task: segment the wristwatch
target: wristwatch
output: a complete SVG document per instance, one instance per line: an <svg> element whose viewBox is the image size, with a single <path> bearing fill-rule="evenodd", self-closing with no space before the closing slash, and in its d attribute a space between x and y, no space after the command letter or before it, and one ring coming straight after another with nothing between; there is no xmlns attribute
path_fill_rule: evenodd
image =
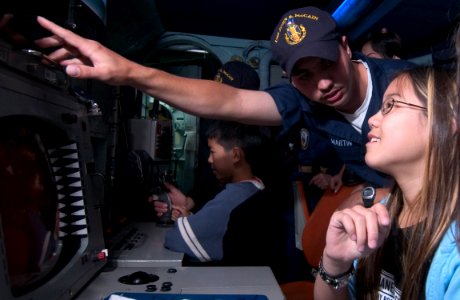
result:
<svg viewBox="0 0 460 300"><path fill-rule="evenodd" d="M337 275L338 276L333 276L329 274L324 270L323 263L323 258L321 257L319 264L319 268L318 272L322 280L332 287L336 290L346 286L351 278L355 273L355 269L354 268L352 264L350 268L347 272Z"/></svg>
<svg viewBox="0 0 460 300"><path fill-rule="evenodd" d="M374 200L376 196L376 191L374 187L372 186L367 186L365 187L364 187L361 193L363 202L365 207L368 208L372 206L374 204Z"/></svg>

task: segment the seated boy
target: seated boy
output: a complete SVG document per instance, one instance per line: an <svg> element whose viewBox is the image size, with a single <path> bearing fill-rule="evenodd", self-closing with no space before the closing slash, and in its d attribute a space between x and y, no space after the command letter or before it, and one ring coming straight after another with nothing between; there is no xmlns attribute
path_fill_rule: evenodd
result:
<svg viewBox="0 0 460 300"><path fill-rule="evenodd" d="M225 186L223 190L194 214L189 213L195 204L192 198L186 197L179 189L166 183L173 206L173 217L176 221L174 226L166 235L164 244L167 249L185 253L184 264L204 264L233 266L240 265L270 265L276 276L277 270L282 263L279 250L283 244L283 230L278 207L272 202L272 197L266 197L264 191L264 183L256 176L258 168L263 166L258 161L268 150L264 148L264 135L260 127L240 124L235 122L215 121L208 130L208 145L210 149L210 154L208 160L217 179ZM154 200L155 209L160 217L166 210L166 204Z"/></svg>

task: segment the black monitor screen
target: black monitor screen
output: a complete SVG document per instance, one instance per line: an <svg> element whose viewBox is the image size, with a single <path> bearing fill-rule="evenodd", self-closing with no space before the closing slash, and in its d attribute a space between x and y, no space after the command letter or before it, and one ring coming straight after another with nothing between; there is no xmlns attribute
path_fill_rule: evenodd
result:
<svg viewBox="0 0 460 300"><path fill-rule="evenodd" d="M56 170L53 166L52 159L49 154L51 148L56 148L56 144L63 143L65 139L60 136L56 130L30 118L0 118L0 216L8 271L13 295L22 295L43 282L62 265L64 257L78 249L72 246L73 250L68 249L71 243L67 243L60 233L62 225L59 197L56 181Z"/></svg>

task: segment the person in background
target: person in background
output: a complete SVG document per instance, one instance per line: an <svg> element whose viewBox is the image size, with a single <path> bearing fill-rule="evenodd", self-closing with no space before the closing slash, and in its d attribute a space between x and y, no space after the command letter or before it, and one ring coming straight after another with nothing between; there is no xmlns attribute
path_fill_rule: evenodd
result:
<svg viewBox="0 0 460 300"><path fill-rule="evenodd" d="M315 299L347 299L347 281L351 299L460 299L459 211L460 161L460 142L459 127L460 105L458 87L451 73L429 67L420 67L400 73L391 83L384 94L381 110L369 119L369 132L365 158L368 165L391 175L395 180L395 185L387 199L368 208L361 205L335 212L331 218L327 232L326 243L315 284Z"/></svg>
<svg viewBox="0 0 460 300"><path fill-rule="evenodd" d="M266 196L272 197L280 211L285 213L281 214L286 225L288 238L286 251L289 257L286 274L286 281L306 278L308 275L305 266L306 262L302 251L295 248L294 196L291 192L292 186L292 181L300 180L304 183L307 205L311 213L326 189L339 190L341 186L341 175L340 168L341 162L328 141L315 133L311 133L304 127L299 130L292 128L289 141L276 138L280 127L266 127L265 130L272 136L270 144L262 151L270 153L270 159L266 159L268 165L265 169L263 180L268 190ZM218 182L207 162L209 152L200 150L195 179L194 189L188 193L189 203L195 203L191 211L196 212L222 189L222 184ZM228 61L218 71L214 80L235 87L253 90L259 90L260 82L257 72L247 64L239 61ZM200 141L205 141L205 132L212 120L200 118ZM200 149L207 149L207 145L200 144ZM161 202L156 202L156 206L162 206Z"/></svg>
<svg viewBox="0 0 460 300"><path fill-rule="evenodd" d="M299 124L290 128L288 133L278 140L276 144L281 145L282 169L283 177L288 178L289 187L280 192L292 190L290 193L284 192L278 196L279 205L285 201L285 210L286 222L288 226L288 232L287 251L289 258L287 266L288 270L287 282L300 281L311 278L311 268L306 259L302 246L302 235L304 228L316 206L320 201L325 191L329 189L335 192L339 191L342 184L340 168L343 164L328 140L314 131L309 129L300 121Z"/></svg>
<svg viewBox="0 0 460 300"><path fill-rule="evenodd" d="M361 52L365 55L369 57L384 59L400 59L402 56L402 46L401 39L397 33L388 31L386 28L383 28L379 31L371 33L366 40L361 49Z"/></svg>
<svg viewBox="0 0 460 300"><path fill-rule="evenodd" d="M64 66L68 75L76 78L97 79L111 85L130 85L148 94L161 99L178 109L204 117L232 120L250 124L267 125L283 125L283 133L299 122L304 122L308 129L325 137L332 145L345 165L368 183L384 189L378 189L377 200L387 193L393 181L390 177L367 166L364 160L365 147L364 142L369 131L367 124L368 118L379 110L383 93L392 77L398 70L414 67L412 63L400 60L381 60L369 58L359 54L352 55L346 36L340 35L336 28L336 23L328 12L310 6L289 11L283 16L273 32L271 40L273 59L278 62L289 78L291 83L271 87L264 91L254 91L238 89L208 80L193 79L176 76L157 69L141 65L124 58L94 41L83 38L39 16L37 22L55 35L36 40L36 45L41 48L57 47L48 56ZM350 201L361 201L360 193L352 193Z"/></svg>
<svg viewBox="0 0 460 300"><path fill-rule="evenodd" d="M193 211L197 211L205 204L212 199L222 190L223 186L216 178L208 162L209 152L207 135L207 131L210 125L215 120L207 118L199 118L198 135L198 150L196 166L194 172L194 182L191 190L187 192L188 201L193 204ZM260 85L260 80L257 71L245 62L233 60L225 63L217 70L214 80L221 83L236 87L254 90L258 90ZM147 202L148 208L143 208L146 214L152 214L149 208L153 208L149 203L153 203L152 191L147 197ZM137 174L153 177L156 175L150 173L145 170L141 171ZM139 215L138 209L134 208L134 214ZM134 165L143 165L148 166L147 163L137 163ZM128 173L129 178L138 177ZM165 203L162 209L166 210L167 205ZM156 202L156 206L161 206L160 202ZM149 182L156 182L152 178ZM146 153L139 153L145 156ZM151 161L151 157L146 159Z"/></svg>
<svg viewBox="0 0 460 300"><path fill-rule="evenodd" d="M231 86L251 90L259 90L260 86L260 79L258 73L251 66L244 62L237 60L232 60L223 64L218 70L214 78L214 81L230 85Z"/></svg>
<svg viewBox="0 0 460 300"><path fill-rule="evenodd" d="M213 198L218 193L222 190L222 184L216 179L208 162L209 152L206 133L213 120L208 118L200 118L199 123L199 139L197 163L195 171L195 180L192 189L187 195L195 200L194 210L199 210L205 203ZM260 84L260 79L256 70L246 63L241 61L233 60L225 63L219 68L214 78L215 81L238 88L253 90L259 90Z"/></svg>
<svg viewBox="0 0 460 300"><path fill-rule="evenodd" d="M289 146L290 146L291 165L290 167L292 171L290 176L292 181L298 181L302 182L308 209L311 214L326 189L330 189L336 193L341 188L342 184L343 164L329 141L322 136L310 130L305 126L300 126L300 128L296 127L291 127L289 136L290 140Z"/></svg>
<svg viewBox="0 0 460 300"><path fill-rule="evenodd" d="M273 202L273 198L264 193L265 186L263 182L257 175L263 164L268 164L262 159L265 143L268 138L259 126L254 126L233 122L215 120L208 129L208 144L210 151L208 161L218 181L226 187L199 210L193 213L194 201L190 197L186 197L179 189L169 184L165 184L168 190L168 194L173 204L173 217L175 221L174 227L166 233L164 245L168 249L185 254L184 265L204 265L245 266L266 265L271 267L276 277L280 275L279 271L283 262L280 258L285 234L282 224L279 207ZM159 201L153 201L159 216L166 211Z"/></svg>

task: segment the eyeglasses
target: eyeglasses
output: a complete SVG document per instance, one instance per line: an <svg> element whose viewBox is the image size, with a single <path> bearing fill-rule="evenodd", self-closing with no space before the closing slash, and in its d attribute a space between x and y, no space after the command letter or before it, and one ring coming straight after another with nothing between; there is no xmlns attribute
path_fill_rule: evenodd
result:
<svg viewBox="0 0 460 300"><path fill-rule="evenodd" d="M382 103L381 109L382 115L385 115L389 113L395 105L395 103L403 104L408 106L414 108L425 110L427 110L427 108L422 106L417 105L402 101L392 99Z"/></svg>

